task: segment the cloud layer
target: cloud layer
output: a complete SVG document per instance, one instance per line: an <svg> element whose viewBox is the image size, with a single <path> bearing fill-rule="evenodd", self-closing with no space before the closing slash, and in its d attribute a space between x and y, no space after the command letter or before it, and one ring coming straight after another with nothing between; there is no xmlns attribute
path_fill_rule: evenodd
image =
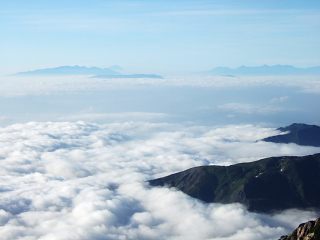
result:
<svg viewBox="0 0 320 240"><path fill-rule="evenodd" d="M269 156L292 155L304 155L319 152L319 148L261 142L256 140L278 133L275 129L249 125L238 125L214 127L188 127L176 124L135 122L119 123L101 125L82 122L73 123L63 122L51 123L30 122L26 124L16 124L0 129L0 177L1 181L0 192L0 233L2 239L170 239L262 239L275 239L289 232L300 223L316 217L316 213L307 211L290 210L272 215L250 213L241 204L205 204L173 189L161 188L152 188L144 181L163 176L195 166L213 164L230 164L255 160Z"/></svg>
<svg viewBox="0 0 320 240"><path fill-rule="evenodd" d="M97 79L84 76L62 77L0 77L1 88L0 93L0 127L15 123L25 123L31 121L85 121L98 123L135 121L172 122L178 123L190 121L197 125L235 124L268 122L278 126L282 126L297 122L302 122L310 124L318 124L319 116L317 105L319 101L319 80L315 77L253 77L237 78L224 76L194 77L170 77L162 79ZM307 92L312 88L313 93Z"/></svg>
<svg viewBox="0 0 320 240"><path fill-rule="evenodd" d="M177 86L206 87L210 87L265 86L290 86L299 87L307 92L320 93L319 77L315 76L283 76L279 77L280 76L251 77L242 77L240 78L224 76L194 76L172 77L167 77L163 79L147 79L143 78L131 79L110 79L88 78L88 76L62 76L34 77L16 77L0 76L0 82L2 86L0 90L0 96L10 97L28 95L46 95L60 92L87 91L97 91L121 89L130 89L154 86ZM282 102L288 99L288 96L284 96L277 99L273 99L272 102Z"/></svg>

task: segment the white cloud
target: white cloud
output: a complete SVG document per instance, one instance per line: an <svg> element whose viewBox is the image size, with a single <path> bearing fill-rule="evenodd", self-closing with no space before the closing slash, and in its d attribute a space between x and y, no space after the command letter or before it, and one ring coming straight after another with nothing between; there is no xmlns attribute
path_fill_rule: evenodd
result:
<svg viewBox="0 0 320 240"><path fill-rule="evenodd" d="M274 239L288 233L299 223L317 217L315 212L292 210L271 216L248 212L241 204L205 204L178 191L166 188L151 187L144 181L196 166L211 164L228 164L259 159L263 157L282 155L304 155L318 152L319 148L261 142L256 140L278 133L275 129L249 125L237 125L210 127L199 126L188 127L176 124L135 122L117 123L101 125L82 122L72 123L65 122L49 123L30 122L26 124L16 124L0 129L0 191L0 234L3 239L175 239Z"/></svg>
<svg viewBox="0 0 320 240"><path fill-rule="evenodd" d="M291 98L287 96L283 96L278 98L272 98L274 99L270 100L270 103L276 103L281 102L279 103L284 102L290 99Z"/></svg>

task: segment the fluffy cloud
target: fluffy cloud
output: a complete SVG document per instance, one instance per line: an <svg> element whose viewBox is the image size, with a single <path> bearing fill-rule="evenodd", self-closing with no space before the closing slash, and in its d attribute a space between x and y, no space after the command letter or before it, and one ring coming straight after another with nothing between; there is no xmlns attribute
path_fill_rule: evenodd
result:
<svg viewBox="0 0 320 240"><path fill-rule="evenodd" d="M73 123L63 122L51 123L30 122L26 124L16 124L0 129L0 191L0 233L2 239L60 239L209 239L262 239L274 239L289 232L301 222L317 217L317 212L290 210L272 215L257 214L249 212L241 204L206 204L173 189L151 187L144 181L196 166L212 164L229 164L260 159L264 157L286 155L303 155L319 152L319 148L261 142L255 141L277 133L275 129L249 125L241 125L210 127L198 126L188 127L176 124L135 122L117 123L101 125L82 122Z"/></svg>

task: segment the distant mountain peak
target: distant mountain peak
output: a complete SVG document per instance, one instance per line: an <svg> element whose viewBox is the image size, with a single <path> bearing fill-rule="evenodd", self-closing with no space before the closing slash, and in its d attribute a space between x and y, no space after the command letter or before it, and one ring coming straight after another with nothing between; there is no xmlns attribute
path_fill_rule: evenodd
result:
<svg viewBox="0 0 320 240"><path fill-rule="evenodd" d="M239 69L248 68L244 65L241 66L236 69Z"/></svg>
<svg viewBox="0 0 320 240"><path fill-rule="evenodd" d="M32 71L24 72L20 72L15 74L11 74L11 75L18 76L40 76L59 75L94 75L101 74L112 75L116 75L120 74L119 72L106 68L104 69L96 67L92 67L88 68L89 67L74 65L76 66L61 66L54 68L39 69Z"/></svg>
<svg viewBox="0 0 320 240"><path fill-rule="evenodd" d="M199 72L199 74L206 75L243 75L260 76L283 75L320 75L320 67L301 68L297 68L293 66L289 65L282 65L278 64L278 65L271 66L264 64L266 65L255 67L248 67L243 65L239 67L234 69L226 67L218 67L209 71Z"/></svg>
<svg viewBox="0 0 320 240"><path fill-rule="evenodd" d="M125 72L125 70L119 66L118 65L114 65L108 68L114 71L121 73Z"/></svg>

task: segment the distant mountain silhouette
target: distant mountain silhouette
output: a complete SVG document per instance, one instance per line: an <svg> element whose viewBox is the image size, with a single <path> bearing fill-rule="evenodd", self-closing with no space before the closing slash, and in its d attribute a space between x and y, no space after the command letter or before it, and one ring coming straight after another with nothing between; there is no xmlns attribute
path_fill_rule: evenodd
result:
<svg viewBox="0 0 320 240"><path fill-rule="evenodd" d="M108 68L119 73L123 73L126 71L124 69L117 65L114 65Z"/></svg>
<svg viewBox="0 0 320 240"><path fill-rule="evenodd" d="M208 203L241 203L247 206L248 210L257 212L270 213L274 211L295 208L303 209L314 208L320 208L320 154L298 157L291 156L281 157L272 157L248 163L242 163L229 166L206 166L196 167L161 178L149 181L150 185L155 186L160 186L173 187L193 197Z"/></svg>
<svg viewBox="0 0 320 240"><path fill-rule="evenodd" d="M289 133L269 137L262 139L262 141L278 143L294 143L299 145L310 146L320 147L320 127L316 125L310 125L298 123L295 123L291 125L283 128L278 128L278 130L285 132L289 131Z"/></svg>
<svg viewBox="0 0 320 240"><path fill-rule="evenodd" d="M163 77L159 75L149 74L134 74L130 75L97 75L90 77L93 78L103 78L107 79L112 78L160 78L162 79Z"/></svg>
<svg viewBox="0 0 320 240"><path fill-rule="evenodd" d="M18 76L32 76L36 75L38 76L45 75L43 76L50 75L88 75L101 74L112 75L116 75L121 74L117 72L108 68L103 69L95 67L88 68L83 66L59 66L61 67L54 68L40 69L32 71L25 72L21 72L11 75Z"/></svg>
<svg viewBox="0 0 320 240"><path fill-rule="evenodd" d="M298 68L288 65L277 65L273 66L263 65L265 66L255 67L250 67L242 66L235 69L230 68L226 67L218 67L212 70L200 72L197 72L202 75L242 75L261 76L284 75L320 75L320 66L318 67L302 68Z"/></svg>

